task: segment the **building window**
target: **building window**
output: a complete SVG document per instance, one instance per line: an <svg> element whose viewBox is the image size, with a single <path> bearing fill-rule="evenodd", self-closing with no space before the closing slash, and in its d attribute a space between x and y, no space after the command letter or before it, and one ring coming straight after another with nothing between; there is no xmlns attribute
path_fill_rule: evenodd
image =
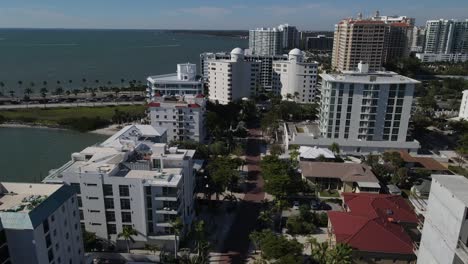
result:
<svg viewBox="0 0 468 264"><path fill-rule="evenodd" d="M112 185L108 184L104 184L103 187L103 192L104 196L112 196L113 194L113 190Z"/></svg>
<svg viewBox="0 0 468 264"><path fill-rule="evenodd" d="M151 186L147 186L146 185L145 190L146 195L151 195L152 194L151 190ZM156 160L154 160L153 163L156 163L154 161Z"/></svg>
<svg viewBox="0 0 468 264"><path fill-rule="evenodd" d="M129 196L129 186L127 185L119 185L119 192L120 196Z"/></svg>
<svg viewBox="0 0 468 264"><path fill-rule="evenodd" d="M44 233L47 233L49 230L49 224L47 219L46 218L43 222L43 229Z"/></svg>
<svg viewBox="0 0 468 264"><path fill-rule="evenodd" d="M96 197L88 197L89 200L97 200L100 198Z"/></svg>
<svg viewBox="0 0 468 264"><path fill-rule="evenodd" d="M50 234L47 234L45 238L46 242L46 247L49 248L50 247L52 243L51 244L51 239Z"/></svg>
<svg viewBox="0 0 468 264"><path fill-rule="evenodd" d="M107 228L108 232L109 235L113 234L117 234L116 225L114 224L107 224Z"/></svg>
<svg viewBox="0 0 468 264"><path fill-rule="evenodd" d="M52 262L54 259L53 249L51 247L48 251L48 258L49 262Z"/></svg>
<svg viewBox="0 0 468 264"><path fill-rule="evenodd" d="M123 223L131 223L132 221L131 217L131 213L129 212L121 212L122 220Z"/></svg>
<svg viewBox="0 0 468 264"><path fill-rule="evenodd" d="M81 194L80 184L78 183L71 183L70 185L72 186L77 194Z"/></svg>
<svg viewBox="0 0 468 264"><path fill-rule="evenodd" d="M80 220L84 220L84 215L82 210L79 210Z"/></svg>
<svg viewBox="0 0 468 264"><path fill-rule="evenodd" d="M106 211L105 213L106 217L106 221L109 222L114 222L115 220L115 212L113 211Z"/></svg>
<svg viewBox="0 0 468 264"><path fill-rule="evenodd" d="M108 209L114 209L114 199L112 198L104 198L105 208Z"/></svg>
<svg viewBox="0 0 468 264"><path fill-rule="evenodd" d="M153 216L152 211L153 210L149 209L147 211L147 219L148 221L152 221L153 220Z"/></svg>
<svg viewBox="0 0 468 264"><path fill-rule="evenodd" d="M82 207L82 199L79 195L77 198L78 202L78 206L81 207Z"/></svg>
<svg viewBox="0 0 468 264"><path fill-rule="evenodd" d="M130 210L131 208L130 204L130 200L128 199L120 199L120 201L121 209L126 210Z"/></svg>

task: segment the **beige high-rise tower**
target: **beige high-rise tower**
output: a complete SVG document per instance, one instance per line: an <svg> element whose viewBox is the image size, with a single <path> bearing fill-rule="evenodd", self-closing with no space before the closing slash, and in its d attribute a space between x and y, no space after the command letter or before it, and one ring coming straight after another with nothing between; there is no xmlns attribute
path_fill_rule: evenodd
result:
<svg viewBox="0 0 468 264"><path fill-rule="evenodd" d="M360 61L368 64L370 71L380 70L385 61L386 49L386 44L385 46L388 30L388 24L382 21L367 19L362 19L362 15L359 15L359 18L355 19L351 18L341 20L335 27L332 62L332 68L339 71L348 71L356 69Z"/></svg>

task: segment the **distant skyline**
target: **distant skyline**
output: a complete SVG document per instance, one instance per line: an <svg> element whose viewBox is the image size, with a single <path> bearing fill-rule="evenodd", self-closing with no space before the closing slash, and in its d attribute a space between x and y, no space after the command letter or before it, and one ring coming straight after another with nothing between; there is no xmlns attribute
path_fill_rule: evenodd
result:
<svg viewBox="0 0 468 264"><path fill-rule="evenodd" d="M383 15L404 15L416 18L416 25L423 25L426 20L443 18L468 19L468 0L420 0L408 1L399 0L387 1L365 0L325 0L315 1L293 0L288 1L244 0L231 1L227 0L187 0L171 1L149 0L85 0L75 1L53 0L1 0L0 5L0 27L5 28L87 28L110 29L247 29L259 27L270 27L285 23L296 26L301 30L333 30L333 25L343 18L356 16L358 12L362 12L364 16L372 16L377 9Z"/></svg>

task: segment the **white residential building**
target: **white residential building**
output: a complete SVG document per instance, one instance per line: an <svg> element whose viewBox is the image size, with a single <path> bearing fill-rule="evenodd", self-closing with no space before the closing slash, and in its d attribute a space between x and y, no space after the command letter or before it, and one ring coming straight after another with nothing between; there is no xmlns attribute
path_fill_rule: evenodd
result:
<svg viewBox="0 0 468 264"><path fill-rule="evenodd" d="M212 101L216 101L222 104L227 104L234 101L239 100L245 97L248 98L256 94L257 87L260 73L260 62L252 61L246 61L244 58L244 52L241 48L236 48L231 51L230 59L212 60L207 60L208 68L208 79L209 99Z"/></svg>
<svg viewBox="0 0 468 264"><path fill-rule="evenodd" d="M318 62L306 62L304 59L304 53L298 49L292 49L288 55L288 61L279 61L273 63L273 69L274 73L272 86L274 91L280 94L283 99L293 99L299 103L310 103L315 101L315 99L319 92L317 88L318 70Z"/></svg>
<svg viewBox="0 0 468 264"><path fill-rule="evenodd" d="M162 75L151 76L147 78L148 84L147 93L148 91L148 97L151 101L157 94L162 95L194 95L203 94L203 83L201 77L197 77L197 70L195 64L185 63L187 64L177 64L177 72L172 74L168 74Z"/></svg>
<svg viewBox="0 0 468 264"><path fill-rule="evenodd" d="M80 264L85 263L83 243L78 206L78 200L72 187L59 184L7 183L3 181L0 185L0 221L2 228L0 237L4 245L0 249L0 263L23 263L34 264L57 263L75 263Z"/></svg>
<svg viewBox="0 0 468 264"><path fill-rule="evenodd" d="M468 263L468 179L459 175L432 175L432 181L427 210L425 216L420 245L417 251L417 264L455 264Z"/></svg>
<svg viewBox="0 0 468 264"><path fill-rule="evenodd" d="M461 53L416 53L415 56L422 62L430 63L435 62L444 62L459 63L463 62L468 61L468 53L463 54Z"/></svg>
<svg viewBox="0 0 468 264"><path fill-rule="evenodd" d="M182 235L188 231L194 215L193 205L194 201L194 184L193 161L194 150L184 150L174 147L169 149L166 144L135 140L134 138L123 139L119 137L111 137L103 143L86 148L80 152L72 154L72 160L53 172L43 181L49 183L67 183L76 189L82 224L87 231L95 233L100 238L120 248L125 248L126 244L124 239L118 237L125 227L131 227L139 234L132 237L136 241L130 245L134 248L143 248L145 244L155 244L169 249L174 247L175 237L171 222L179 217L184 225Z"/></svg>
<svg viewBox="0 0 468 264"><path fill-rule="evenodd" d="M188 140L199 142L204 142L207 136L205 124L206 104L206 100L203 95L199 95L195 96L181 96L175 97L157 96L153 98L153 102L148 104L150 115L149 113L152 126L156 128L164 128L166 131L167 141Z"/></svg>
<svg viewBox="0 0 468 264"><path fill-rule="evenodd" d="M257 28L257 29L249 31L249 49L253 55L276 55L282 53L283 45L283 31L278 28Z"/></svg>
<svg viewBox="0 0 468 264"><path fill-rule="evenodd" d="M375 20L382 21L388 24L395 23L406 23L410 25L410 26L414 26L415 24L415 18L410 18L412 17L394 15L392 16L381 16L379 11L376 11L375 15L370 19Z"/></svg>
<svg viewBox="0 0 468 264"><path fill-rule="evenodd" d="M459 114L459 118L462 119L468 120L468 90L464 90L462 94L463 94L462 100L461 102Z"/></svg>
<svg viewBox="0 0 468 264"><path fill-rule="evenodd" d="M424 53L440 53L447 54L468 53L468 19L462 21L452 20L454 19L448 20L441 19L439 20L430 20L426 22L426 36L424 49Z"/></svg>
<svg viewBox="0 0 468 264"><path fill-rule="evenodd" d="M342 152L359 155L389 149L401 149L413 152L419 148L419 143L415 141L407 142L407 133L412 104L414 88L418 81L397 74L393 72L368 72L368 65L360 63L358 67L359 71L346 71L342 73L322 74L321 103L319 122L319 135L315 134L311 135L299 134L293 138L291 144L323 147L327 147L336 142L340 147Z"/></svg>

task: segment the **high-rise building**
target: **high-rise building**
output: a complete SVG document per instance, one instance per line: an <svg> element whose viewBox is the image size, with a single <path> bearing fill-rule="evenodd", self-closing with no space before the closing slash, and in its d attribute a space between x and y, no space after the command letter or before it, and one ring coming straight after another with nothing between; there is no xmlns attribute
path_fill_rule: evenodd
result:
<svg viewBox="0 0 468 264"><path fill-rule="evenodd" d="M333 46L332 64L332 68L339 71L344 71L355 70L357 67L359 62L362 61L369 65L369 70L374 71L381 70L382 66L385 61L386 51L386 41L388 26L384 21L367 19L362 19L362 15L357 19L345 19L339 22L335 27Z"/></svg>
<svg viewBox="0 0 468 264"><path fill-rule="evenodd" d="M172 74L158 75L154 76L150 76L147 78L148 84L148 97L151 101L156 95L194 95L203 94L203 82L201 78L197 76L196 64L185 63L187 64L177 64L177 72Z"/></svg>
<svg viewBox="0 0 468 264"><path fill-rule="evenodd" d="M282 33L282 49L285 50L289 50L300 47L299 46L299 33L296 27L295 26L291 26L288 24L283 24L278 26L278 28Z"/></svg>
<svg viewBox="0 0 468 264"><path fill-rule="evenodd" d="M463 21L451 20L445 20L442 19L438 20L430 20L426 22L426 36L424 48L424 53L442 53L446 54L455 53L468 53L468 19Z"/></svg>
<svg viewBox="0 0 468 264"><path fill-rule="evenodd" d="M318 62L308 62L304 61L304 53L298 49L292 49L288 55L288 61L280 61L273 63L273 69L274 73L273 80L273 91L279 91L283 99L291 99L299 103L309 103L314 102L318 93L317 84Z"/></svg>
<svg viewBox="0 0 468 264"><path fill-rule="evenodd" d="M320 51L331 51L333 48L333 37L328 37L324 35L316 35L318 36L311 37L307 37L306 42L305 49L309 50Z"/></svg>
<svg viewBox="0 0 468 264"><path fill-rule="evenodd" d="M283 45L283 32L277 28L257 28L257 29L249 31L249 49L253 55L276 55L282 53Z"/></svg>
<svg viewBox="0 0 468 264"><path fill-rule="evenodd" d="M411 39L412 40L411 47L411 51L414 52L422 52L424 47L425 39L425 29L424 27L420 27L414 26L412 33L413 35Z"/></svg>
<svg viewBox="0 0 468 264"><path fill-rule="evenodd" d="M71 187L58 184L7 183L3 181L0 185L0 223L1 227L0 236L0 263L29 263L33 264L56 263L85 263L83 243L77 196Z"/></svg>
<svg viewBox="0 0 468 264"><path fill-rule="evenodd" d="M72 154L71 160L60 168L51 172L43 181L49 183L64 183L72 186L76 190L79 213L73 213L81 218L81 225L86 231L94 233L101 239L118 248L126 249L126 241L117 235L127 228L136 229L137 235L133 236L132 248L142 248L147 244L153 244L169 249L177 247L171 222L178 218L183 222L182 236L188 232L194 215L194 175L193 162L194 150L186 150L175 147L169 148L165 143L154 143L153 139L144 137L126 137L114 136L100 144L88 147L78 153ZM62 218L57 217L55 221L63 222ZM75 226L70 221L69 226ZM75 239L70 235L70 241Z"/></svg>
<svg viewBox="0 0 468 264"><path fill-rule="evenodd" d="M387 149L417 149L420 145L416 142L407 142L408 125L412 104L414 88L418 81L397 74L393 72L369 72L367 64L359 64L358 71L343 72L338 74L322 74L321 102L319 126L322 138L330 143L335 142L339 144L341 148L349 153L369 152L369 150L381 151Z"/></svg>
<svg viewBox="0 0 468 264"><path fill-rule="evenodd" d="M385 61L389 62L393 60L401 58L408 57L411 49L412 40L413 36L413 31L414 27L407 23L401 22L394 22L389 24L385 50L386 54Z"/></svg>
<svg viewBox="0 0 468 264"><path fill-rule="evenodd" d="M184 141L182 140L201 142L201 143L205 142L206 138L205 113L206 115L206 98L202 95L193 96L191 95L184 96L171 97L165 96L158 96L154 97L152 102L148 104L151 123L154 128L164 128L166 131L168 141Z"/></svg>
<svg viewBox="0 0 468 264"><path fill-rule="evenodd" d="M468 121L468 90L464 90L462 94L462 99L459 112L459 117L460 119L464 119Z"/></svg>
<svg viewBox="0 0 468 264"><path fill-rule="evenodd" d="M443 264L468 263L468 196L467 192L468 186L468 179L459 175L432 175L432 182L422 230L422 235L420 244L417 250L417 263L422 264Z"/></svg>
<svg viewBox="0 0 468 264"><path fill-rule="evenodd" d="M374 20L382 21L388 24L397 23L404 23L409 25L413 27L415 24L415 18L413 18L405 16L381 16L379 11L376 11L375 14L371 19Z"/></svg>
<svg viewBox="0 0 468 264"><path fill-rule="evenodd" d="M231 51L230 59L208 59L204 62L208 65L207 76L208 76L207 81L209 92L208 98L213 101L217 101L221 104L227 104L234 101L239 100L245 97L248 98L256 94L256 90L258 87L261 63L256 61L248 61L244 59L244 52L241 48L236 48Z"/></svg>

